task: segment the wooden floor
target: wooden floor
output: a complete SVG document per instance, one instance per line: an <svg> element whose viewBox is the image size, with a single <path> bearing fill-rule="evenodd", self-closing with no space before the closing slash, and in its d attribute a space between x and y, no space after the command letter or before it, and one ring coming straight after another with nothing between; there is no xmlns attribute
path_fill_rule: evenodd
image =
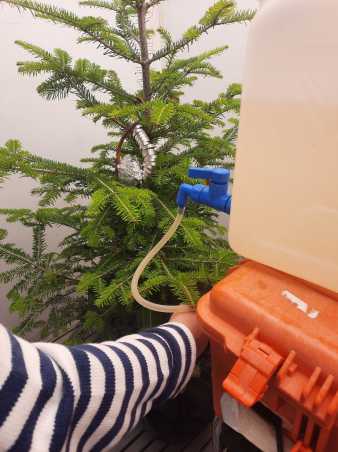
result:
<svg viewBox="0 0 338 452"><path fill-rule="evenodd" d="M211 425L207 426L194 440L186 443L170 445L157 438L155 432L147 431L143 425L141 425L128 435L117 447L113 448L111 452L212 452Z"/></svg>

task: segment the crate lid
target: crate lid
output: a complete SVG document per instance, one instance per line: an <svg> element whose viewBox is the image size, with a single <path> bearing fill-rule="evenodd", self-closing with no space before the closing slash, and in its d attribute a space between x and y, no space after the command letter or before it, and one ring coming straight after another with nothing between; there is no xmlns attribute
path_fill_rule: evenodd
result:
<svg viewBox="0 0 338 452"><path fill-rule="evenodd" d="M252 261L246 261L237 267L200 300L197 311L200 318L211 339L223 344L238 357L241 353L245 339L255 328L259 330L259 339L270 346L285 359L291 351L296 352L298 361L304 369L312 370L314 366L318 366L326 373L338 378L338 295L294 277Z"/></svg>

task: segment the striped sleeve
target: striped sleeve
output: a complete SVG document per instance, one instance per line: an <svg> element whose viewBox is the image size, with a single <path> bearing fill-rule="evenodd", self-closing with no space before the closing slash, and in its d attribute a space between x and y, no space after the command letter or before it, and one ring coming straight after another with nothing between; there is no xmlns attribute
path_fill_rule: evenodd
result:
<svg viewBox="0 0 338 452"><path fill-rule="evenodd" d="M16 452L34 451L71 452L109 450L118 443L125 433L136 425L142 417L150 411L153 406L164 402L180 393L190 378L196 361L196 345L190 330L180 323L172 322L137 334L124 337L116 341L68 347L59 344L41 343L32 344L13 335L0 325L0 450Z"/></svg>

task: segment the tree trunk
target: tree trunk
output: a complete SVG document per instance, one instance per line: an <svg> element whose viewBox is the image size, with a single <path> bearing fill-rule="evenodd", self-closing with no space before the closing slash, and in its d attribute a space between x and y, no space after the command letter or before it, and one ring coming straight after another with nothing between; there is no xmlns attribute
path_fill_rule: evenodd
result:
<svg viewBox="0 0 338 452"><path fill-rule="evenodd" d="M144 0L138 8L138 24L140 36L141 62L143 83L144 100L147 101L151 99L150 71L150 65L148 45L146 29L146 18L147 6Z"/></svg>

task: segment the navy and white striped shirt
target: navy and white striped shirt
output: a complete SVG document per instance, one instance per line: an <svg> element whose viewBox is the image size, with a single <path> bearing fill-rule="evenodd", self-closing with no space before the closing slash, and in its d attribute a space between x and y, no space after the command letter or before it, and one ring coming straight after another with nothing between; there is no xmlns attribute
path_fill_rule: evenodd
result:
<svg viewBox="0 0 338 452"><path fill-rule="evenodd" d="M0 450L17 452L98 451L109 450L120 441L124 434L136 425L139 421L153 406L177 395L190 379L196 361L196 344L191 332L183 324L172 322L138 334L127 336L116 341L68 347L59 344L43 343L30 343L11 334L0 323Z"/></svg>

